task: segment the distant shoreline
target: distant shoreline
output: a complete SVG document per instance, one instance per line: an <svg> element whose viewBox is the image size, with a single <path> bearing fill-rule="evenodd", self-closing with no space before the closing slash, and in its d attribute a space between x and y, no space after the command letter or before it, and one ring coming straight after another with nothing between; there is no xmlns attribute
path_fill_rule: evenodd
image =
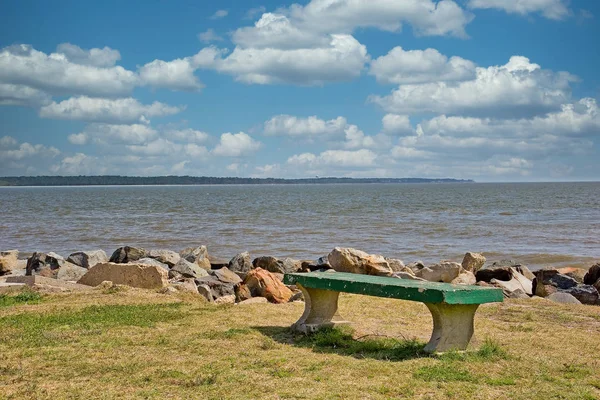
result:
<svg viewBox="0 0 600 400"><path fill-rule="evenodd" d="M386 183L392 184L405 183L475 183L475 180L465 179L442 178L438 179L422 178L346 178L324 177L296 179L270 178L209 177L173 176L138 177L105 175L107 176L36 176L0 177L0 186L131 186L182 185L236 185L243 184L260 185L283 184L353 184Z"/></svg>

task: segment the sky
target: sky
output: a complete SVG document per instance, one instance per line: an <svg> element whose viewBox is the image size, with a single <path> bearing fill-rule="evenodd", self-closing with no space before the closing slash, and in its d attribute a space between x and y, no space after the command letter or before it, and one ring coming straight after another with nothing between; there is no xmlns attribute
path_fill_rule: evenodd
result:
<svg viewBox="0 0 600 400"><path fill-rule="evenodd" d="M91 2L76 0L3 0L0 4L0 176L41 175L118 175L141 176L174 175L296 178L329 177L412 177L473 179L480 182L600 180L600 24L600 2L593 0L316 0L297 3L265 0L177 1L140 0Z"/></svg>

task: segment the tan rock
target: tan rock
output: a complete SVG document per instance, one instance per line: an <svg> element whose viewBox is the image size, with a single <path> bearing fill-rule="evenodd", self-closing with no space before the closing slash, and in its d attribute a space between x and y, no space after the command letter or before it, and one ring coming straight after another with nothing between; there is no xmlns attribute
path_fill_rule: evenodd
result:
<svg viewBox="0 0 600 400"><path fill-rule="evenodd" d="M6 251L0 252L0 276L10 273L14 269L16 269L18 264L18 250L12 250L10 251Z"/></svg>
<svg viewBox="0 0 600 400"><path fill-rule="evenodd" d="M288 288L271 273L260 268L256 268L248 273L243 283L247 286L253 297L265 297L269 301L273 303L287 303L293 294L293 292Z"/></svg>
<svg viewBox="0 0 600 400"><path fill-rule="evenodd" d="M335 247L327 257L329 263L334 270L340 272L345 272L361 274L384 276L391 276L394 272L385 258L380 255L371 255L365 252L351 248L339 248Z"/></svg>
<svg viewBox="0 0 600 400"><path fill-rule="evenodd" d="M482 254L478 253L467 252L464 257L462 263L462 267L466 270L475 273L485 265L486 259Z"/></svg>
<svg viewBox="0 0 600 400"><path fill-rule="evenodd" d="M217 298L214 302L216 304L235 304L235 295L228 295Z"/></svg>
<svg viewBox="0 0 600 400"><path fill-rule="evenodd" d="M456 277L456 278L451 281L452 284L469 285L475 285L476 281L476 279L474 273L470 271L464 270Z"/></svg>
<svg viewBox="0 0 600 400"><path fill-rule="evenodd" d="M128 286L149 289L156 289L164 287L168 285L168 272L162 268L154 266L132 264L100 263L89 269L87 273L78 281L78 283L91 286L96 286L105 281L111 281L115 284L127 285Z"/></svg>
<svg viewBox="0 0 600 400"><path fill-rule="evenodd" d="M202 246L186 248L179 253L181 257L188 261L196 264L200 267L206 270L211 270L211 263L209 257L208 251L206 246L202 245Z"/></svg>
<svg viewBox="0 0 600 400"><path fill-rule="evenodd" d="M208 285L204 284L201 284L197 286L198 293L205 298L208 302L212 303L215 301L214 300L211 289Z"/></svg>
<svg viewBox="0 0 600 400"><path fill-rule="evenodd" d="M179 291L196 294L199 294L198 289L193 278L187 278L180 282L178 282L172 283L172 286Z"/></svg>
<svg viewBox="0 0 600 400"><path fill-rule="evenodd" d="M415 273L416 276L432 282L441 282L450 283L459 276L459 275L463 270L461 265L455 262L446 261L442 261L442 262L428 266L417 271Z"/></svg>

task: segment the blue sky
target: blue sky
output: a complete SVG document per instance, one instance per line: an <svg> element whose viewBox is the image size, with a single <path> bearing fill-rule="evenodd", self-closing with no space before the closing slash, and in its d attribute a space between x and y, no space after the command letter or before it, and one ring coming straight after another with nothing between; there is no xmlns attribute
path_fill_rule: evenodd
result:
<svg viewBox="0 0 600 400"><path fill-rule="evenodd" d="M343 176L358 177L440 177L471 178L479 181L600 180L600 116L598 109L600 89L599 3L595 1L537 0L314 0L302 3L262 1L105 1L101 2L4 0L0 6L0 176L106 174L283 177Z"/></svg>

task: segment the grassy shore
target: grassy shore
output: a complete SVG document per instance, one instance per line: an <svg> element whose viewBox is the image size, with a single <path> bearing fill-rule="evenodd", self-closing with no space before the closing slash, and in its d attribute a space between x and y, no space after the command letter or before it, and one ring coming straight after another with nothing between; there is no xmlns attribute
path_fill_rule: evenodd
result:
<svg viewBox="0 0 600 400"><path fill-rule="evenodd" d="M476 316L476 338L469 352L430 356L421 351L431 331L431 318L425 306L419 303L343 294L340 299L341 314L354 323L352 332L335 330L308 337L291 334L288 328L301 314L304 304L223 306L211 305L192 295L167 295L133 289L112 290L87 293L7 296L0 297L0 399L111 399L115 398L188 399L373 399L407 398L436 399L600 399L600 308L591 306L557 305L544 300L522 300L482 306Z"/></svg>

